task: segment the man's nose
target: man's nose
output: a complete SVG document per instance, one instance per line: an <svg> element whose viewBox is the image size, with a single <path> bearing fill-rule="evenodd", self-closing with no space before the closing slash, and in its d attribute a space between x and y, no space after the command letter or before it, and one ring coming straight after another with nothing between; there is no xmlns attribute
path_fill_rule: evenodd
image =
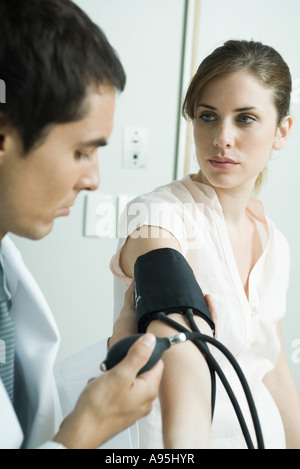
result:
<svg viewBox="0 0 300 469"><path fill-rule="evenodd" d="M95 154L92 159L88 161L88 165L87 166L82 173L76 187L77 190L86 190L93 191L97 189L99 187L100 183L99 165L98 160L98 156L99 155Z"/></svg>

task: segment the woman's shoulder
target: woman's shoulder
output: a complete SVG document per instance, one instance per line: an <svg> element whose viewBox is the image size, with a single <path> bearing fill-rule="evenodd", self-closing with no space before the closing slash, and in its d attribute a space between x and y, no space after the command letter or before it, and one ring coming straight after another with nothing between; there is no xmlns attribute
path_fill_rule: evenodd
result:
<svg viewBox="0 0 300 469"><path fill-rule="evenodd" d="M130 202L133 203L146 202L173 203L182 204L194 201L189 185L193 182L190 180L190 176L187 176L182 179L178 180L174 180L167 184L159 186L153 190L137 196Z"/></svg>
<svg viewBox="0 0 300 469"><path fill-rule="evenodd" d="M184 183L186 181L187 177L186 178L179 180L174 180L171 182L167 184L158 187L149 193L151 194L155 194L158 196L171 196L180 200L182 197L190 192L188 188Z"/></svg>

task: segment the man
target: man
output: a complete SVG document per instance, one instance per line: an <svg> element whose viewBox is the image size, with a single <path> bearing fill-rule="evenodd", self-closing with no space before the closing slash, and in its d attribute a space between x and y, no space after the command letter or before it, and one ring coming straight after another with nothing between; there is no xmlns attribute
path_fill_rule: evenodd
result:
<svg viewBox="0 0 300 469"><path fill-rule="evenodd" d="M147 334L135 343L124 360L112 370L91 381L81 395L73 411L61 424L61 412L53 372L53 367L58 346L58 333L54 320L42 295L8 236L9 232L35 240L42 238L50 232L55 218L68 215L78 193L83 190L96 190L99 184L97 149L106 144L112 130L116 90L123 91L125 84L125 73L115 53L98 27L70 0L0 0L1 35L0 46L0 77L6 84L6 103L0 103L0 338L0 448L25 448L96 448L150 411L152 402L157 395L162 372L161 361L149 372L137 377L137 373L149 359L155 343L154 335ZM134 308L132 288L127 296L121 317L125 321ZM111 342L118 340L118 325Z"/></svg>

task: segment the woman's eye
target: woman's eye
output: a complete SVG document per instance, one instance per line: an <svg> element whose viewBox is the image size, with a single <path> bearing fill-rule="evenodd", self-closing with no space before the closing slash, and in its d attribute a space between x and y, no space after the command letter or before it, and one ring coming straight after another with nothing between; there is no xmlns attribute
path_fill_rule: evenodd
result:
<svg viewBox="0 0 300 469"><path fill-rule="evenodd" d="M211 122L215 120L215 116L211 114L207 113L203 113L200 117L200 119L204 121L205 122Z"/></svg>
<svg viewBox="0 0 300 469"><path fill-rule="evenodd" d="M238 120L243 124L250 124L255 121L255 118L251 116L245 115L241 115L243 116L239 116Z"/></svg>

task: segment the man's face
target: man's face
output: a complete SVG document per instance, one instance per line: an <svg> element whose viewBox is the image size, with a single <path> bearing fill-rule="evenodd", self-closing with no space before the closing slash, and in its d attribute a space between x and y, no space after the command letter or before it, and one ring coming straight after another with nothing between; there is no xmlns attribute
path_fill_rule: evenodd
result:
<svg viewBox="0 0 300 469"><path fill-rule="evenodd" d="M32 239L40 239L51 231L54 219L61 216L67 216L77 196L81 190L96 190L99 185L98 160L97 151L98 147L105 145L112 131L115 102L115 93L113 88L101 86L98 93L91 93L87 99L88 110L84 118L77 122L58 125L54 126L43 143L25 156L21 156L21 142L15 131L5 136L0 145L0 240L8 231Z"/></svg>

